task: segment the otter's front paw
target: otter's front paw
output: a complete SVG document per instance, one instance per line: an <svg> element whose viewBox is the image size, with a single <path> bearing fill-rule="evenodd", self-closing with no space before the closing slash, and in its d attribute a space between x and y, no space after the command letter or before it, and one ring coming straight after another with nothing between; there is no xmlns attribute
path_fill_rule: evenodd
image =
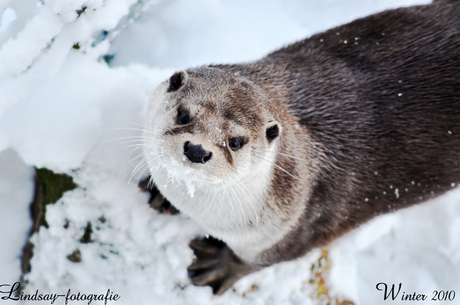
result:
<svg viewBox="0 0 460 305"><path fill-rule="evenodd" d="M150 176L149 176L139 182L138 187L144 192L150 192L150 197L148 201L149 205L153 208L161 213L170 214L176 214L180 212L167 200L153 184L149 184Z"/></svg>
<svg viewBox="0 0 460 305"><path fill-rule="evenodd" d="M197 238L191 241L189 245L196 257L187 269L191 283L198 286L211 286L214 295L220 295L233 286L236 281L245 275L255 270L238 258L228 246L223 242L212 237L207 238Z"/></svg>

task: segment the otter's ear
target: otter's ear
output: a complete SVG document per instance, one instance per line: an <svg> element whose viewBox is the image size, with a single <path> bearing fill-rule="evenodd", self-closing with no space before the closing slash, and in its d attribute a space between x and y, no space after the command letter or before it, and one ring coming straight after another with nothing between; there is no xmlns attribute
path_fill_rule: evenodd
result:
<svg viewBox="0 0 460 305"><path fill-rule="evenodd" d="M267 126L265 134L268 141L270 143L280 135L282 128L280 124L278 122L274 121L275 122L270 122Z"/></svg>
<svg viewBox="0 0 460 305"><path fill-rule="evenodd" d="M176 72L170 77L169 82L169 88L168 86L167 92L174 92L179 90L186 82L188 78L188 76L187 72L183 71L180 71Z"/></svg>

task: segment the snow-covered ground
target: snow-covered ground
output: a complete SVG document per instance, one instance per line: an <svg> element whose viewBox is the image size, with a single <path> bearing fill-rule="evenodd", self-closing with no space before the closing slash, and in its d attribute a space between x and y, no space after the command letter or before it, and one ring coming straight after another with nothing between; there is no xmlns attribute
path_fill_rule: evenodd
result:
<svg viewBox="0 0 460 305"><path fill-rule="evenodd" d="M0 219L1 225L0 284L12 284L20 277L19 254L29 228L28 207L32 194L32 166L45 167L71 175L79 187L48 208L47 221L50 227L31 237L35 246L31 273L27 275L26 293L65 293L106 294L108 289L122 298L107 304L314 304L308 282L312 262L320 256L315 250L304 258L270 267L241 279L235 289L218 298L212 296L209 288L195 287L187 283L186 268L193 258L187 242L204 231L185 215L173 216L159 215L146 204L147 196L139 192L135 181L128 184L130 174L138 161L135 146L141 134L144 108L149 92L176 69L205 64L254 60L281 46L323 30L384 9L430 2L426 0L292 0L286 1L190 0L48 0L43 4L36 0L0 0ZM383 292L376 290L377 283L402 284L401 294L425 294L429 298L422 304L431 304L434 290L455 291L458 295L455 300L435 303L456 304L460 299L460 192L453 191L435 201L378 218L333 243L330 248L331 266L329 285L334 295L343 295L357 304L401 304L401 301L383 301ZM79 242L89 221L93 226L92 242L84 245ZM83 261L74 264L66 257L78 248ZM108 66L103 55L115 55ZM62 296L54 304L65 304ZM0 305L14 302L0 299ZM85 304L89 302L75 301L68 304ZM251 292L252 285L259 288Z"/></svg>

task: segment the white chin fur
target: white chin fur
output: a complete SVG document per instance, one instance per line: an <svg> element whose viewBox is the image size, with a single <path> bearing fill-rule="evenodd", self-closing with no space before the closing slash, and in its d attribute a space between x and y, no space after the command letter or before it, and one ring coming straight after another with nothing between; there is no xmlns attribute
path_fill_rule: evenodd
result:
<svg viewBox="0 0 460 305"><path fill-rule="evenodd" d="M152 168L153 179L160 192L176 207L182 212L190 216L206 229L210 234L225 241L235 252L240 258L253 262L257 262L257 255L277 242L290 230L292 226L282 221L283 213L271 201L267 194L273 165L267 164L258 168L257 172L247 176L238 181L224 181L220 183L210 183L198 180L199 175L193 175L194 169L182 167L171 170L171 166L167 161ZM189 179L193 176L197 179Z"/></svg>

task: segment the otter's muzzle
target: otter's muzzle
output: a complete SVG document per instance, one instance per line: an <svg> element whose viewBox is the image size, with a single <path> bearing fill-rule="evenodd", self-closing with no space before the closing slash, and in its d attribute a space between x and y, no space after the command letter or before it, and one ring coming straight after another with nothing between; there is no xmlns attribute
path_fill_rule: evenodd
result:
<svg viewBox="0 0 460 305"><path fill-rule="evenodd" d="M191 162L196 163L201 163L203 164L210 160L212 156L212 152L205 151L202 146L201 144L197 145L192 144L190 141L185 141L183 149L184 153Z"/></svg>

